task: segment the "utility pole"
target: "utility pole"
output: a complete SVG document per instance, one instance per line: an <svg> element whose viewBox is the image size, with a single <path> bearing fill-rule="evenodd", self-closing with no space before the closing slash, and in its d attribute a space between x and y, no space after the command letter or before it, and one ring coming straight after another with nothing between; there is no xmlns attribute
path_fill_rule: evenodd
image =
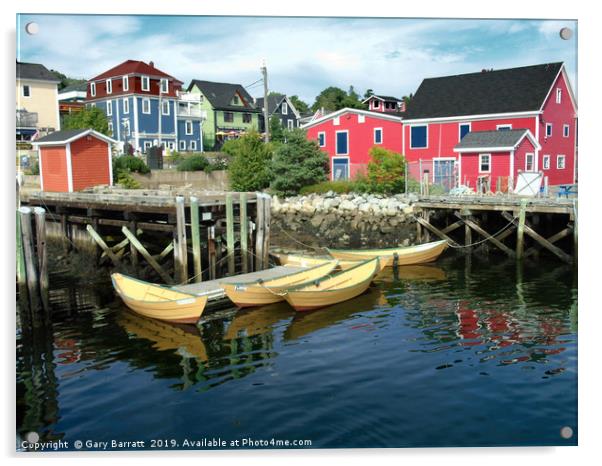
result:
<svg viewBox="0 0 602 466"><path fill-rule="evenodd" d="M270 141L269 128L269 122L268 99L268 87L267 72L267 68L265 58L262 61L261 71L263 76L264 92L264 116L265 138L266 143Z"/></svg>

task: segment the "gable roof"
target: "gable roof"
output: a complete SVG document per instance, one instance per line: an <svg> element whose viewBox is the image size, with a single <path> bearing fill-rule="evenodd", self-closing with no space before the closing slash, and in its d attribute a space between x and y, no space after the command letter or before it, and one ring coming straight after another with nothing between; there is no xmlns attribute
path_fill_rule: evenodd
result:
<svg viewBox="0 0 602 466"><path fill-rule="evenodd" d="M460 116L539 111L552 85L563 67L563 62L545 64L491 71L424 79L407 107L405 119L424 119Z"/></svg>
<svg viewBox="0 0 602 466"><path fill-rule="evenodd" d="M347 113L353 113L370 117L387 120L397 121L401 123L403 114L398 112L377 112L359 109L349 108L344 108L328 114L302 125L302 128L308 128L321 123L330 119L332 119Z"/></svg>
<svg viewBox="0 0 602 466"><path fill-rule="evenodd" d="M289 109L294 113L297 118L302 117L298 111L287 96L283 94L269 94L268 97L268 114L271 116L281 104L284 101L286 101ZM258 109L263 109L264 105L264 98L257 98L255 104Z"/></svg>
<svg viewBox="0 0 602 466"><path fill-rule="evenodd" d="M462 139L454 148L454 152L474 152L487 150L492 151L507 151L514 150L522 141L525 137L529 138L534 148L539 149L540 145L532 134L528 129L516 129L512 130L502 130L480 131L467 133Z"/></svg>
<svg viewBox="0 0 602 466"><path fill-rule="evenodd" d="M45 136L33 142L34 145L56 145L69 143L87 135L91 135L109 143L116 143L117 141L107 136L92 129L74 129L72 130L66 130L56 131Z"/></svg>
<svg viewBox="0 0 602 466"><path fill-rule="evenodd" d="M139 74L157 77L161 77L171 79L179 83L183 83L174 77L162 71L154 66L153 61L148 64L142 61L134 60L126 60L118 65L90 79L89 81L94 81L109 78L132 74Z"/></svg>
<svg viewBox="0 0 602 466"><path fill-rule="evenodd" d="M380 100L387 101L402 102L402 99L396 98L398 97L380 95L372 94L367 98L362 101L363 104L373 98L376 98Z"/></svg>
<svg viewBox="0 0 602 466"><path fill-rule="evenodd" d="M59 94L62 94L72 92L81 92L86 93L87 91L87 83L85 82L81 82L83 83L78 83L67 86L59 91Z"/></svg>
<svg viewBox="0 0 602 466"><path fill-rule="evenodd" d="M247 91L239 84L223 83L193 79L187 89L189 92L195 85L210 102L214 109L223 110L260 112L254 107L253 99ZM237 92L247 104L245 107L233 106L230 102Z"/></svg>
<svg viewBox="0 0 602 466"><path fill-rule="evenodd" d="M47 69L44 65L35 63L28 63L16 61L16 79L27 79L49 81L59 83L60 81L56 75Z"/></svg>

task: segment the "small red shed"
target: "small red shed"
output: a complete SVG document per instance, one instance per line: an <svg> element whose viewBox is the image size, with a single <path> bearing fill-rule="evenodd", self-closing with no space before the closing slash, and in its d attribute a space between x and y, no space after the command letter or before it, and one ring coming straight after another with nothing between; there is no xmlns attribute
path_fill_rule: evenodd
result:
<svg viewBox="0 0 602 466"><path fill-rule="evenodd" d="M91 129L78 129L54 132L32 143L39 149L39 163L41 186L41 191L66 192L72 192L98 185L112 185L112 169L111 144L117 142L111 138Z"/></svg>

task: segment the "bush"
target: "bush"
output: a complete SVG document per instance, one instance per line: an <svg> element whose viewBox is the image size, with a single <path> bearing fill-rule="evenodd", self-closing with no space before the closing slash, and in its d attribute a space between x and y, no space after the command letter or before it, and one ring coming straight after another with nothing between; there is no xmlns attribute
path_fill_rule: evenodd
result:
<svg viewBox="0 0 602 466"><path fill-rule="evenodd" d="M146 164L143 159L135 156L128 155L124 155L113 159L113 170L114 174L118 172L135 172L143 174L149 173L150 171L149 167Z"/></svg>
<svg viewBox="0 0 602 466"><path fill-rule="evenodd" d="M338 194L346 194L352 192L358 192L358 186L356 181L348 180L343 180L339 181L326 181L319 183L307 186L302 187L299 192L299 194L305 195L310 193L323 194L331 191Z"/></svg>
<svg viewBox="0 0 602 466"><path fill-rule="evenodd" d="M211 171L211 167L207 158L201 155L195 154L181 161L177 166L177 171Z"/></svg>
<svg viewBox="0 0 602 466"><path fill-rule="evenodd" d="M271 177L272 145L264 143L260 135L256 132L249 132L238 139L226 141L222 149L222 151L233 157L229 165L229 177L232 189L238 191L257 191L265 189L270 185Z"/></svg>
<svg viewBox="0 0 602 466"><path fill-rule="evenodd" d="M117 183L127 189L141 189L141 184L132 177L131 173L127 172L119 172L117 180Z"/></svg>
<svg viewBox="0 0 602 466"><path fill-rule="evenodd" d="M271 188L278 193L284 195L296 195L302 187L327 180L328 166L328 156L318 146L317 142L308 140L304 131L297 129L287 132L286 143L279 145L275 152L272 167L272 177Z"/></svg>
<svg viewBox="0 0 602 466"><path fill-rule="evenodd" d="M368 165L367 181L369 185L370 192L388 194L404 193L405 185L404 175L405 173L405 158L400 154L381 147L374 147L369 150L371 160Z"/></svg>

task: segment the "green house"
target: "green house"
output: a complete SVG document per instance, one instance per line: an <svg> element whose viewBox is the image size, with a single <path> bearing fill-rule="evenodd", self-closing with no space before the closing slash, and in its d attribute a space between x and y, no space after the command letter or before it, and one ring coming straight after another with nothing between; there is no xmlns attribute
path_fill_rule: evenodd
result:
<svg viewBox="0 0 602 466"><path fill-rule="evenodd" d="M218 150L226 139L238 136L242 133L253 130L258 131L260 109L255 107L253 99L242 85L236 84L214 82L198 80L192 80L188 88L188 92L201 94L201 110L205 111L207 116L203 126L203 146L207 150Z"/></svg>

